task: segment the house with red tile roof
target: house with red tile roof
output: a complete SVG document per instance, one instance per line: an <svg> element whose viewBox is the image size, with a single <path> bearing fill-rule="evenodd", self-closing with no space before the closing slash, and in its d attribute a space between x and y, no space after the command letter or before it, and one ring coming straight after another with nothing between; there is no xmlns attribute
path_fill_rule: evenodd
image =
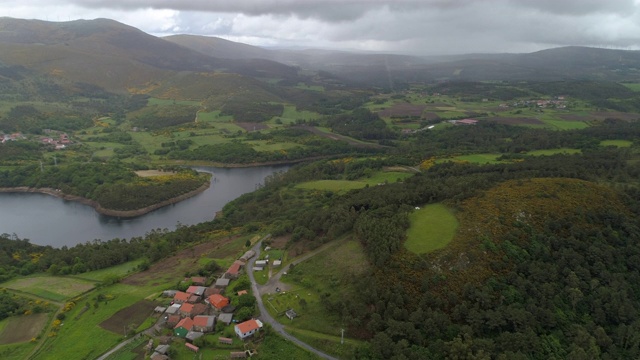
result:
<svg viewBox="0 0 640 360"><path fill-rule="evenodd" d="M193 309L194 305L193 304L185 303L181 306L179 313L182 317L191 317L191 313Z"/></svg>
<svg viewBox="0 0 640 360"><path fill-rule="evenodd" d="M261 321L256 319L252 319L236 325L234 328L237 335L242 339L244 339L256 333L263 325Z"/></svg>
<svg viewBox="0 0 640 360"><path fill-rule="evenodd" d="M173 298L174 303L180 303L178 304L184 303L188 301L191 295L185 292L179 291L178 291Z"/></svg>
<svg viewBox="0 0 640 360"><path fill-rule="evenodd" d="M178 323L174 328L174 335L177 336L184 338L187 334L193 327L193 320L190 318L186 317L179 322Z"/></svg>
<svg viewBox="0 0 640 360"><path fill-rule="evenodd" d="M210 304L213 307L218 310L220 310L229 304L229 299L219 294L215 294L210 296L206 299L206 302Z"/></svg>
<svg viewBox="0 0 640 360"><path fill-rule="evenodd" d="M228 269L224 275L225 278L230 279L236 279L239 277L241 266L242 268L243 263L239 261L235 261Z"/></svg>
<svg viewBox="0 0 640 360"><path fill-rule="evenodd" d="M215 316L211 316L199 315L200 316L195 316L193 319L193 329L196 331L206 332L210 332L213 331L215 323Z"/></svg>
<svg viewBox="0 0 640 360"><path fill-rule="evenodd" d="M191 277L191 281L193 285L201 286L205 286L207 279L206 277Z"/></svg>

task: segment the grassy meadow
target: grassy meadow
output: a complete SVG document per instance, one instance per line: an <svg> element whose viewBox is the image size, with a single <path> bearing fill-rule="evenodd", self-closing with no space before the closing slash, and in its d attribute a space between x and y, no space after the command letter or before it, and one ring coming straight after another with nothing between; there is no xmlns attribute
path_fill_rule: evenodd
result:
<svg viewBox="0 0 640 360"><path fill-rule="evenodd" d="M409 217L411 225L407 232L407 239L404 245L408 250L417 254L425 254L444 247L452 241L459 224L453 213L444 204L429 204L418 210L415 210Z"/></svg>
<svg viewBox="0 0 640 360"><path fill-rule="evenodd" d="M95 287L95 283L91 281L72 277L51 276L43 275L37 276L21 277L2 284L3 287L34 295L45 299L60 302L88 291Z"/></svg>

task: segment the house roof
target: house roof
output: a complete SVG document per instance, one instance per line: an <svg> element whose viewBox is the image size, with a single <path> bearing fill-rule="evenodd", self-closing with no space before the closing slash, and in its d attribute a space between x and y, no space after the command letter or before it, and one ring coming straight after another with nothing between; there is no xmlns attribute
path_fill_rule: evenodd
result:
<svg viewBox="0 0 640 360"><path fill-rule="evenodd" d="M242 291L238 291L237 295L240 296L248 294L247 290L240 290Z"/></svg>
<svg viewBox="0 0 640 360"><path fill-rule="evenodd" d="M188 301L188 300L190 296L188 293L180 291L178 291L174 296L174 301Z"/></svg>
<svg viewBox="0 0 640 360"><path fill-rule="evenodd" d="M202 286L198 286L192 285L191 287L190 285L186 291L186 292L190 294L201 295L203 295L206 288Z"/></svg>
<svg viewBox="0 0 640 360"><path fill-rule="evenodd" d="M192 284L193 283L197 285L204 285L206 282L206 278L204 277L191 277Z"/></svg>
<svg viewBox="0 0 640 360"><path fill-rule="evenodd" d="M229 304L229 299L219 294L212 294L208 299L210 304L215 307L219 309L221 309L227 305Z"/></svg>
<svg viewBox="0 0 640 360"><path fill-rule="evenodd" d="M167 323L170 327L172 323L175 328L175 324L177 324L180 320L180 316L178 315L170 315L167 320Z"/></svg>
<svg viewBox="0 0 640 360"><path fill-rule="evenodd" d="M215 316L211 316L199 315L200 316L195 316L193 320L193 324L194 326L207 327L212 327L214 323L215 319Z"/></svg>
<svg viewBox="0 0 640 360"><path fill-rule="evenodd" d="M233 314L229 313L223 313L218 316L218 321L228 324L231 323L233 316Z"/></svg>
<svg viewBox="0 0 640 360"><path fill-rule="evenodd" d="M181 306L180 311L183 312L190 314L192 311L194 307L194 305L192 304L186 303Z"/></svg>
<svg viewBox="0 0 640 360"><path fill-rule="evenodd" d="M215 286L225 286L225 287L229 285L230 281L230 279L222 278L216 279Z"/></svg>
<svg viewBox="0 0 640 360"><path fill-rule="evenodd" d="M241 266L240 263L236 262L235 262L228 268L227 273L232 274L238 274Z"/></svg>
<svg viewBox="0 0 640 360"><path fill-rule="evenodd" d="M192 341L201 337L205 334L204 333L195 331L190 331L186 334L185 338Z"/></svg>
<svg viewBox="0 0 640 360"><path fill-rule="evenodd" d="M193 326L193 321L192 319L187 317L187 318L182 319L174 328L175 329L182 327L188 330L191 330Z"/></svg>
<svg viewBox="0 0 640 360"><path fill-rule="evenodd" d="M236 324L236 328L240 331L240 333L244 334L262 327L262 323L258 320L252 319L247 321L246 321L237 325Z"/></svg>

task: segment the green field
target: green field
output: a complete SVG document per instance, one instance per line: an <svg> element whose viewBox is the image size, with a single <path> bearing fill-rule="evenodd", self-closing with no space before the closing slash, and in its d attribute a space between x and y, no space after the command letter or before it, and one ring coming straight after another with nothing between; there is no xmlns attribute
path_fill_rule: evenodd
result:
<svg viewBox="0 0 640 360"><path fill-rule="evenodd" d="M431 204L413 212L409 217L411 225L407 232L407 239L404 244L407 249L417 254L424 254L445 247L453 238L458 227L458 221L452 212L445 206L441 204Z"/></svg>
<svg viewBox="0 0 640 360"><path fill-rule="evenodd" d="M636 92L640 92L640 83L622 83L620 84Z"/></svg>
<svg viewBox="0 0 640 360"><path fill-rule="evenodd" d="M94 282L76 278L40 275L31 277L24 277L12 280L6 283L2 284L3 287L20 291L38 296L53 301L63 301L83 293L95 287Z"/></svg>
<svg viewBox="0 0 640 360"><path fill-rule="evenodd" d="M548 119L543 119L543 122L560 130L566 130L581 129L589 127L587 123L579 121L556 120Z"/></svg>
<svg viewBox="0 0 640 360"><path fill-rule="evenodd" d="M102 328L99 324L112 317L115 313L136 303L152 294L157 293L166 288L169 284L159 284L147 286L135 286L123 284L117 284L99 289L100 293L109 299L101 302L95 301L95 292L88 297L77 302L71 311L66 314L64 325L60 327L58 331L47 335L44 344L33 358L38 359L86 359L95 358L117 344L122 338L124 334L117 334Z"/></svg>
<svg viewBox="0 0 640 360"><path fill-rule="evenodd" d="M104 281L110 279L114 277L123 277L128 274L136 271L137 267L145 260L140 259L138 260L130 261L122 264L107 268L88 272L76 275L75 277L89 280L100 281Z"/></svg>
<svg viewBox="0 0 640 360"><path fill-rule="evenodd" d="M555 149L551 149L535 150L527 152L527 155L538 156L546 156L560 154L576 154L581 153L581 149L567 148L559 148Z"/></svg>
<svg viewBox="0 0 640 360"><path fill-rule="evenodd" d="M633 144L633 142L628 140L604 140L600 142L601 147L602 146L606 146L625 147L631 147Z"/></svg>
<svg viewBox="0 0 640 360"><path fill-rule="evenodd" d="M295 187L308 190L324 190L337 192L363 188L368 185L373 186L382 184L395 182L412 176L414 174L411 173L395 171L382 171L372 174L370 177L357 180L322 180L310 181L299 184Z"/></svg>
<svg viewBox="0 0 640 360"><path fill-rule="evenodd" d="M488 164L486 163L493 164L501 162L496 159L502 155L496 154L484 153L486 154L475 154L456 156L454 159L461 161L464 161L472 163L483 164Z"/></svg>

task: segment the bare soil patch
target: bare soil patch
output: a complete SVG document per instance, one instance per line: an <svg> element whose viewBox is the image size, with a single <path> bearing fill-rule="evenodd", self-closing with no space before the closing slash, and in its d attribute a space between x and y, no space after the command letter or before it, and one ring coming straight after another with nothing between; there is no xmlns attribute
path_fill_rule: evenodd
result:
<svg viewBox="0 0 640 360"><path fill-rule="evenodd" d="M198 267L198 261L201 255L209 256L220 247L233 240L234 237L207 242L182 251L170 257L161 260L151 265L148 270L134 274L123 279L123 283L136 286L145 285L150 283L154 284L158 284L169 281L175 281L186 272L191 271ZM215 256L211 257L219 257L219 253Z"/></svg>
<svg viewBox="0 0 640 360"><path fill-rule="evenodd" d="M16 316L10 318L8 323L0 335L0 345L10 344L30 341L33 338L37 337L40 332L48 322L48 315L44 312L39 314L35 314L24 316Z"/></svg>
<svg viewBox="0 0 640 360"><path fill-rule="evenodd" d="M273 237L270 241L270 246L275 249L285 249L285 248L291 237L291 235L285 235L287 236L283 236Z"/></svg>
<svg viewBox="0 0 640 360"><path fill-rule="evenodd" d="M379 115L383 117L394 117L415 116L420 117L427 105L418 105L406 103L398 103L384 110L379 112Z"/></svg>
<svg viewBox="0 0 640 360"><path fill-rule="evenodd" d="M568 115L560 115L560 118L564 120L573 121L588 121L596 119L592 116L582 115L570 114L566 114Z"/></svg>
<svg viewBox="0 0 640 360"><path fill-rule="evenodd" d="M99 324L99 326L106 330L119 334L122 334L125 328L135 324L136 327L141 324L144 320L152 314L155 307L159 304L148 300L142 300L134 304L117 312L108 319Z"/></svg>
<svg viewBox="0 0 640 360"><path fill-rule="evenodd" d="M508 117L493 117L485 119L491 121L503 124L512 125L544 125L543 121L533 118L528 118Z"/></svg>
<svg viewBox="0 0 640 360"><path fill-rule="evenodd" d="M440 118L438 114L433 112L424 112L422 116L422 118L426 119L427 120L435 120Z"/></svg>
<svg viewBox="0 0 640 360"><path fill-rule="evenodd" d="M235 122L235 125L239 126L248 132L255 131L264 130L269 128L266 124L262 123L248 122Z"/></svg>

